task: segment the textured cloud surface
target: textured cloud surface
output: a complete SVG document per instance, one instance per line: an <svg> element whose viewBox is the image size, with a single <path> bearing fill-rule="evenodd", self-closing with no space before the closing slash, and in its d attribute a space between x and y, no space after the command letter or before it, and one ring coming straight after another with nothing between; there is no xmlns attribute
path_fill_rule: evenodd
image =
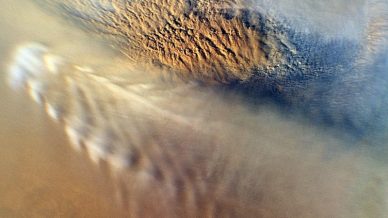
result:
<svg viewBox="0 0 388 218"><path fill-rule="evenodd" d="M10 69L10 82L16 87L25 86L34 100L41 104L53 119L62 122L74 148L79 151L84 150L95 163L108 165L117 183L122 203L131 215L137 217L151 216L186 217L213 217L217 216L248 217L332 217L338 215L348 217L381 214L386 211L384 183L378 183L386 177L380 168L367 169L375 165L367 160L368 154L361 155L361 151L344 149L345 142L332 137L328 132L290 120L283 119L266 107L255 108L256 113L242 105L233 95L225 99L214 91L201 89L196 84L165 84L157 80L140 76L134 67L124 73L96 72L92 69L74 65L52 54L42 45L33 43L21 46L15 53L15 59ZM374 196L370 199L361 199L364 195ZM368 209L372 201L376 208Z"/></svg>
<svg viewBox="0 0 388 218"><path fill-rule="evenodd" d="M39 1L43 7L52 9L52 14L60 13L85 29L91 38L101 36L124 55L114 59L107 53L98 54L104 62L87 66L56 54L48 47L39 43L20 44L10 62L8 78L11 86L17 89L25 88L36 102L42 105L50 116L62 125L76 150L87 152L92 161L110 168L124 207L135 217L383 217L387 213L386 166L385 157L386 143L374 134L385 135L387 100L385 96L388 86L386 44L386 3L379 1L357 1L349 11L341 3L330 1L323 17L314 17L314 11L326 6L310 0L304 10L299 7L300 1L283 0L272 3L265 1L190 1L168 0L152 1L100 0ZM352 24L351 14L363 21L356 27L337 31L330 25L332 15L344 18L343 26ZM53 39L53 44L65 43L66 39ZM306 26L300 19L300 15L306 15ZM243 92L232 92L231 87ZM215 83L219 86L208 86Z"/></svg>
<svg viewBox="0 0 388 218"><path fill-rule="evenodd" d="M386 107L381 107L380 101L388 105L382 93L386 92L387 82L385 70L387 63L387 3L383 1L357 1L350 9L341 2L327 2L328 7L324 4L313 1L303 4L298 1L278 1L274 2L262 1L208 1L204 0L190 1L173 0L165 1L85 1L43 1L45 6L64 13L66 17L105 38L115 45L117 49L126 55L130 62L145 66L156 66L161 69L160 74L170 79L177 77L186 81L196 80L206 84L226 84L239 89L256 99L263 96L268 96L273 100L304 113L311 119L319 123L325 123L361 133L367 131L366 127L371 125L377 128L387 128L379 119L385 116ZM338 24L332 20L339 20Z"/></svg>
<svg viewBox="0 0 388 218"><path fill-rule="evenodd" d="M96 3L96 1L65 1L52 3L55 7L64 8L75 18L87 26L120 42L120 49L132 60L147 63L152 63L160 66L184 79L196 79L206 82L218 82L229 83L235 80L245 80L249 78L253 70L273 67L279 63L282 55L278 50L282 43L278 39L282 33L273 31L272 21L252 13L247 8L239 9L241 4L233 1L183 1L179 0L167 1L111 1L103 3ZM265 29L266 35L261 35L257 28Z"/></svg>

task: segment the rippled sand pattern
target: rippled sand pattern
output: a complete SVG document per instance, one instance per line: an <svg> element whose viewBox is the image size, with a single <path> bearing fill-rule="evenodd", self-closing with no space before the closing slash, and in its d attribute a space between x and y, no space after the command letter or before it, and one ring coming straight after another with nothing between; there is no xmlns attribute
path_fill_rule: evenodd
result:
<svg viewBox="0 0 388 218"><path fill-rule="evenodd" d="M96 1L57 1L51 2L54 6L68 10L78 22L83 22L109 37L115 42L119 42L120 49L133 61L153 64L159 66L183 79L197 79L203 82L210 83L218 82L227 83L235 81L246 80L250 77L253 70L262 69L280 64L281 52L277 51L279 46L272 35L261 36L257 29L260 25L258 17L246 14L248 10L244 9L238 10L240 3L232 1L215 1L210 2L206 0L196 1L171 0L161 1L140 1L113 1L96 3ZM270 29L271 19L265 21ZM250 26L246 26L244 23L250 22Z"/></svg>
<svg viewBox="0 0 388 218"><path fill-rule="evenodd" d="M0 155L0 168L9 179L0 182L0 215L8 216L145 217L381 217L387 214L386 163L379 161L369 148L363 149L364 141L350 142L328 130L298 119L287 117L271 105L248 105L236 94L224 92L216 87L205 87L194 80L228 83L235 79L243 80L249 77L250 68L270 67L283 58L277 54L279 43L291 50L287 42L269 37L265 40L257 31L242 22L243 10L228 10L239 6L239 2L229 1L157 1L95 1L38 1L49 3L46 7L57 7L71 15L77 25L82 23L89 29L105 34L126 57L104 47L90 33L78 35L74 29L58 28L63 24L56 20L49 30L41 27L43 34L31 34L20 43L12 42L14 49L7 63L6 80L14 92L7 101L21 99L16 93L26 92L55 123L46 122L43 114L32 117L34 122L28 122L28 117L17 117L6 122L17 126L4 134L2 141L19 147L7 146ZM63 135L38 129L46 126L51 130L62 127L74 151L58 145L66 142ZM160 75L167 72L191 81L161 80ZM27 104L21 111L27 116L34 106ZM25 134L15 135L22 129L29 130L32 135ZM7 109L6 114L13 114L13 109ZM359 147L349 149L348 144Z"/></svg>

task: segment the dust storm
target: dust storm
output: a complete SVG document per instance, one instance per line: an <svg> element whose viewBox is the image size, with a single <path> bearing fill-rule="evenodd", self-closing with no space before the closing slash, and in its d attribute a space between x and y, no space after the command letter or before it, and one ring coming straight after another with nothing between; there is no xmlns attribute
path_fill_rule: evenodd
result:
<svg viewBox="0 0 388 218"><path fill-rule="evenodd" d="M65 131L70 142L58 136L60 146L49 139L47 143L35 142L30 146L43 145L40 149L60 147L35 158L51 158L47 165L57 164L57 158L64 165L42 172L37 160L27 159L38 173L37 180L44 181L51 175L70 175L66 184L57 180L50 186L44 183L35 193L48 192L38 211L31 210L32 215L46 214L78 216L117 213L111 216L154 217L384 217L387 212L386 169L386 118L388 102L385 96L388 79L386 75L387 57L387 5L382 1L357 1L349 8L341 1L327 1L330 8L316 1L281 0L272 3L267 1L181 1L177 0L133 1L118 0L26 1L20 3L7 1L3 3L22 16L15 16L4 8L2 28L10 30L2 37L2 54L6 59L3 72L10 89L3 93L14 93L4 105L14 105L23 99L23 90L52 118L50 122L41 114L35 127L26 127L24 131L48 125L58 129L43 129L40 138L45 139ZM62 199L76 198L65 190L85 190L78 199L94 199L97 205L104 205L104 198L112 207L94 207L81 202L74 207L64 208L58 196L49 192L62 192ZM8 206L17 203L27 215L32 207L22 206L38 200L27 197L22 201L10 193L0 203L0 212L17 216L17 208ZM3 122L4 127L33 121L27 117ZM26 170L9 166L14 175L29 175ZM97 181L104 183L86 190L85 183L93 184ZM66 143L74 147L62 158ZM5 133L2 146L12 147ZM72 156L79 161L69 167ZM15 147L12 153L20 159L19 152ZM77 177L84 182L71 184ZM328 22L340 18L341 23ZM31 104L26 109L38 106Z"/></svg>

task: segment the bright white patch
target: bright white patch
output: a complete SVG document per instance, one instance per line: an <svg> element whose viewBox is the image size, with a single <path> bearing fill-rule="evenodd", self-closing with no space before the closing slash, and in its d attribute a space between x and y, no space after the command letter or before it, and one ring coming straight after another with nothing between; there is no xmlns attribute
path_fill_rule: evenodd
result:
<svg viewBox="0 0 388 218"><path fill-rule="evenodd" d="M107 155L106 149L105 148L102 143L104 142L103 139L102 139L98 137L92 137L94 138L85 141L85 143L89 156L93 162L98 163L101 159L104 160L106 159Z"/></svg>
<svg viewBox="0 0 388 218"><path fill-rule="evenodd" d="M118 172L122 170L123 169L128 166L128 160L125 156L117 154L107 155L107 160L110 166L112 171L114 172Z"/></svg>
<svg viewBox="0 0 388 218"><path fill-rule="evenodd" d="M53 55L45 55L44 58L45 63L47 68L50 73L57 74L60 72L59 69L60 67L64 65L64 61L61 57Z"/></svg>
<svg viewBox="0 0 388 218"><path fill-rule="evenodd" d="M68 136L70 140L70 143L76 151L81 151L82 147L81 144L81 140L77 131L68 125L66 125L65 129L66 133Z"/></svg>
<svg viewBox="0 0 388 218"><path fill-rule="evenodd" d="M76 65L74 66L75 68L76 69L83 72L90 73L94 72L95 71L91 68L86 66L80 66Z"/></svg>
<svg viewBox="0 0 388 218"><path fill-rule="evenodd" d="M50 104L47 102L46 101L45 107L46 111L53 120L58 121L60 117L60 112L56 109Z"/></svg>
<svg viewBox="0 0 388 218"><path fill-rule="evenodd" d="M55 55L49 54L48 48L38 43L30 43L18 47L15 51L13 59L10 64L8 68L8 81L12 88L17 89L23 88L27 82L30 89L30 94L35 100L40 99L37 97L41 94L43 86L42 77L44 80L45 74L50 73L55 74L59 73L59 69L64 63L63 59ZM35 82L29 82L32 80L41 81L40 85L35 84Z"/></svg>
<svg viewBox="0 0 388 218"><path fill-rule="evenodd" d="M35 92L37 91L33 89L29 89L29 94L34 101L39 104L43 103L42 102L42 98L40 94L38 93L40 92Z"/></svg>
<svg viewBox="0 0 388 218"><path fill-rule="evenodd" d="M24 45L19 47L16 51L14 56L14 60L13 64L18 67L33 75L36 75L41 73L44 69L43 55L48 52L48 49L44 46L40 44L35 43L31 43L31 44Z"/></svg>
<svg viewBox="0 0 388 218"><path fill-rule="evenodd" d="M42 93L44 92L45 88L43 84L39 81L32 79L27 81L27 85L29 90L28 90L30 95L33 100L39 104L41 104L43 99L42 98Z"/></svg>
<svg viewBox="0 0 388 218"><path fill-rule="evenodd" d="M18 89L22 88L25 83L26 79L26 74L25 70L21 68L17 65L11 65L9 68L9 75L8 82L12 88L17 89Z"/></svg>

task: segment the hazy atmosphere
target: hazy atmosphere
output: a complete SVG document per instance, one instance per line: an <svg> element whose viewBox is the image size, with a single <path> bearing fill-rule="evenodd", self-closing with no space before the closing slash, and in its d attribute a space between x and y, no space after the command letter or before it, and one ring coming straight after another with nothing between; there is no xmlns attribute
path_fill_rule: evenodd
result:
<svg viewBox="0 0 388 218"><path fill-rule="evenodd" d="M0 217L388 217L387 183L388 83L388 3L379 0L329 1L307 0L233 0L219 1L197 0L136 0L132 1L120 0L0 0L0 53L1 57L0 92L2 98L0 124Z"/></svg>

